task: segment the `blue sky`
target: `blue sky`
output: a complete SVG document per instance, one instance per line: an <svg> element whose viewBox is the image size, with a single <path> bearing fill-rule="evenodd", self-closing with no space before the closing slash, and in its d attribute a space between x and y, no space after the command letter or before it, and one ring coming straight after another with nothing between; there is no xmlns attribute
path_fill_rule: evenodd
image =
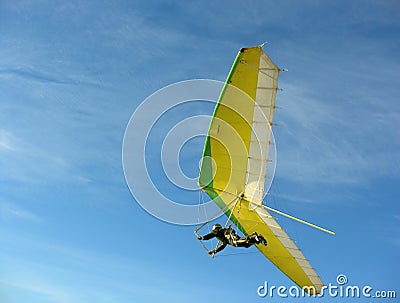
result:
<svg viewBox="0 0 400 303"><path fill-rule="evenodd" d="M292 283L259 254L253 253L209 259L193 235L193 227L168 224L152 217L136 203L125 182L121 161L122 142L126 126L136 107L153 92L177 81L200 78L224 80L239 48L269 42L265 50L279 66L288 68L289 72L281 75L275 122L280 125L274 129L277 145L277 171L268 202L271 206L332 229L338 234L331 236L283 218L277 218L303 251L325 283L334 282L338 274L346 274L351 285L370 285L375 289L396 290L399 297L400 209L398 202L400 174L399 146L400 142L399 68L400 8L396 1L265 1L149 1L143 3L137 1L1 1L0 9L0 301L9 303L30 302L197 302L216 300L223 302L275 302L278 298L258 298L256 288L267 280L270 284L291 287ZM189 175L195 175L203 144L201 139L194 139L182 150L181 167ZM181 116L212 113L212 106L199 104L179 112ZM178 201L192 201L196 193L175 190ZM157 155L160 144L156 135L148 148L150 155ZM156 177L160 165L156 160L152 168ZM325 298L323 302L334 302L346 299Z"/></svg>

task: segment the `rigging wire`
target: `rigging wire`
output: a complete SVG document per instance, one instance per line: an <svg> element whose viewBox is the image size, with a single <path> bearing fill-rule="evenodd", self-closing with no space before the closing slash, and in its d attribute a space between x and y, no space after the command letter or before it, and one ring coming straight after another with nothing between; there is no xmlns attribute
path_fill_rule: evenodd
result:
<svg viewBox="0 0 400 303"><path fill-rule="evenodd" d="M197 227L194 233L195 233L196 236L199 236L198 231L202 229L206 224L210 233L211 232L210 225L209 227L209 222L210 222L216 218L223 212L225 212L234 202L235 204L230 212L230 214L226 223L225 226L226 227L230 220L232 215L235 210L236 206L240 201L240 197L241 199L242 195L235 195L235 198L227 204L224 208L219 211L210 219L205 222L201 225L199 226L200 221L201 205L205 204L204 203L203 193L199 191L199 195L198 214L199 214ZM241 252L237 253L223 254L218 254L218 257L229 256L231 256L239 254L246 254L257 253L255 252ZM208 252L209 250L202 240L199 240L199 241L204 249ZM203 207L206 219L208 217L206 212L206 208L204 207ZM220 245L220 241L218 241L215 247L215 249ZM212 245L214 248L214 243L215 243L212 238ZM238 232L238 228L236 226L236 232ZM213 258L217 255L213 255L211 257ZM238 213L240 212L240 208L239 206Z"/></svg>

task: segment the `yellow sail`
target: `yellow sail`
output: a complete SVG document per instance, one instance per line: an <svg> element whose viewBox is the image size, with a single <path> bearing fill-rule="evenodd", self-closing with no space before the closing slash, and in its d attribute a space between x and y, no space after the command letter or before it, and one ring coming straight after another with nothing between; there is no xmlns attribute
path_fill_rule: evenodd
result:
<svg viewBox="0 0 400 303"><path fill-rule="evenodd" d="M265 208L261 207L268 162L268 155L278 81L279 69L266 54L261 47L242 48L237 55L215 109L204 148L199 181L200 186L239 228L246 235L256 232L263 235L268 240L268 246L257 245L258 249L277 267L300 287L304 287L309 294L319 293L323 285L319 277L308 261L290 238Z"/></svg>

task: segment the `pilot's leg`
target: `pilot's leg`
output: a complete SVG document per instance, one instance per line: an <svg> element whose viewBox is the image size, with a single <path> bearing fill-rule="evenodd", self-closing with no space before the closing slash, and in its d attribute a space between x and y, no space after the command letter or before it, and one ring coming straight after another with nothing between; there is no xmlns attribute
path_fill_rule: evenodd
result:
<svg viewBox="0 0 400 303"><path fill-rule="evenodd" d="M267 244L267 242L265 238L261 235L258 235L255 231L254 233L246 237L250 243L255 244L259 244L261 243L266 246Z"/></svg>
<svg viewBox="0 0 400 303"><path fill-rule="evenodd" d="M252 242L248 240L246 236L245 238L241 238L233 241L232 245L236 247L243 247L248 248L254 244L255 243L250 243Z"/></svg>

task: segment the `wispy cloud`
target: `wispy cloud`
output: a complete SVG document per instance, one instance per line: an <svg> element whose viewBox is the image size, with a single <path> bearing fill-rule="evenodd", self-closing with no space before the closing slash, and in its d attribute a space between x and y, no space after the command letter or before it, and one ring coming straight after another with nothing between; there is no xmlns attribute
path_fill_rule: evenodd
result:
<svg viewBox="0 0 400 303"><path fill-rule="evenodd" d="M36 222L40 222L41 218L37 215L30 211L19 206L17 206L11 203L0 200L0 218L4 220L9 220L7 219L13 218L32 221Z"/></svg>
<svg viewBox="0 0 400 303"><path fill-rule="evenodd" d="M10 135L19 140L18 152L5 154L0 161L4 164L0 176L4 179L34 182L46 179L79 182L89 182L102 177L108 180L116 175L108 173L106 177L97 171L101 168L120 170L120 154L123 132L129 117L129 109L146 97L137 91L143 91L143 82L150 81L153 88L164 66L156 62L157 58L178 59L176 52L177 46L193 40L192 36L177 29L167 30L145 15L130 11L126 11L117 6L104 4L104 14L96 13L95 21L87 25L86 5L76 2L51 7L52 14L48 17L41 7L45 3L33 4L28 2L23 5L6 5L7 13L17 19L28 15L31 20L46 19L46 23L37 22L33 28L23 28L11 18L7 22L14 35L4 34L0 59L0 76L4 81L0 86L0 99L5 101L0 106L0 118L5 120L3 134L0 140L0 149L11 149ZM60 33L43 35L45 24L56 26ZM120 93L122 88L129 87L129 96ZM150 70L153 75L147 78L142 75ZM103 167L96 166L95 162L103 162ZM182 75L181 69L176 68L176 74ZM79 31L70 31L75 25ZM90 169L96 167L96 172Z"/></svg>
<svg viewBox="0 0 400 303"><path fill-rule="evenodd" d="M104 87L105 84L88 78L81 75L80 76L72 75L64 75L45 72L40 71L38 68L30 66L23 66L25 67L14 68L0 69L0 77L8 80L15 81L15 78L30 82L37 82L43 84L48 84L71 85L77 85L94 86L98 88Z"/></svg>
<svg viewBox="0 0 400 303"><path fill-rule="evenodd" d="M0 285L6 289L8 294L15 294L14 289L21 294L35 298L39 296L37 301L41 303L40 295L50 302L88 302L92 300L99 302L109 302L110 298L114 302L138 301L141 297L160 299L174 298L186 295L175 291L184 285L188 286L186 281L178 275L173 278L169 264L164 264L164 268L156 267L150 262L117 255L71 247L54 243L50 243L22 237L18 235L1 235L0 240L6 247L19 248L18 251L29 250L31 257L25 260L24 255L15 254L11 255L4 252L0 253L0 258L5 265L1 270L5 275L0 280ZM167 285L163 285L162 281L170 281Z"/></svg>
<svg viewBox="0 0 400 303"><path fill-rule="evenodd" d="M270 197L277 198L281 200L284 200L297 203L300 203L313 204L318 202L313 199L307 198L302 197L298 195L297 196L293 195L282 194L278 193L272 193L274 192L270 193L269 192L268 197ZM268 201L268 198L267 199Z"/></svg>
<svg viewBox="0 0 400 303"><path fill-rule="evenodd" d="M5 151L15 151L15 144L13 141L14 139L12 135L8 132L2 129L0 129L0 153L3 149L3 153Z"/></svg>
<svg viewBox="0 0 400 303"><path fill-rule="evenodd" d="M28 280L23 277L19 277L18 281L14 280L11 281L7 280L0 280L0 285L7 289L15 289L19 292L24 294L29 293L32 300L41 298L46 302L56 302L65 303L74 301L73 296L66 290L60 287L55 285L49 281L44 281L37 277Z"/></svg>
<svg viewBox="0 0 400 303"><path fill-rule="evenodd" d="M56 172L65 171L67 166L65 160L61 157L53 154L48 150L40 148L39 146L31 145L25 140L19 137L10 131L2 130L1 131L3 137L2 146L6 145L8 148L2 150L2 155L0 161L2 165L2 169L0 173L0 177L4 180L17 180L23 182L37 182L51 171Z"/></svg>
<svg viewBox="0 0 400 303"><path fill-rule="evenodd" d="M366 100L348 107L347 103L354 100L339 100L339 102L326 102L326 100L319 100L307 93L300 87L285 85L288 89L284 94L283 108L277 113L278 121L284 124L281 128L275 129L278 146L278 168L285 178L324 183L356 183L370 180L376 177L395 175L399 173L399 160L397 154L400 138L396 128L400 120L400 114L393 105L385 107L371 104Z"/></svg>

